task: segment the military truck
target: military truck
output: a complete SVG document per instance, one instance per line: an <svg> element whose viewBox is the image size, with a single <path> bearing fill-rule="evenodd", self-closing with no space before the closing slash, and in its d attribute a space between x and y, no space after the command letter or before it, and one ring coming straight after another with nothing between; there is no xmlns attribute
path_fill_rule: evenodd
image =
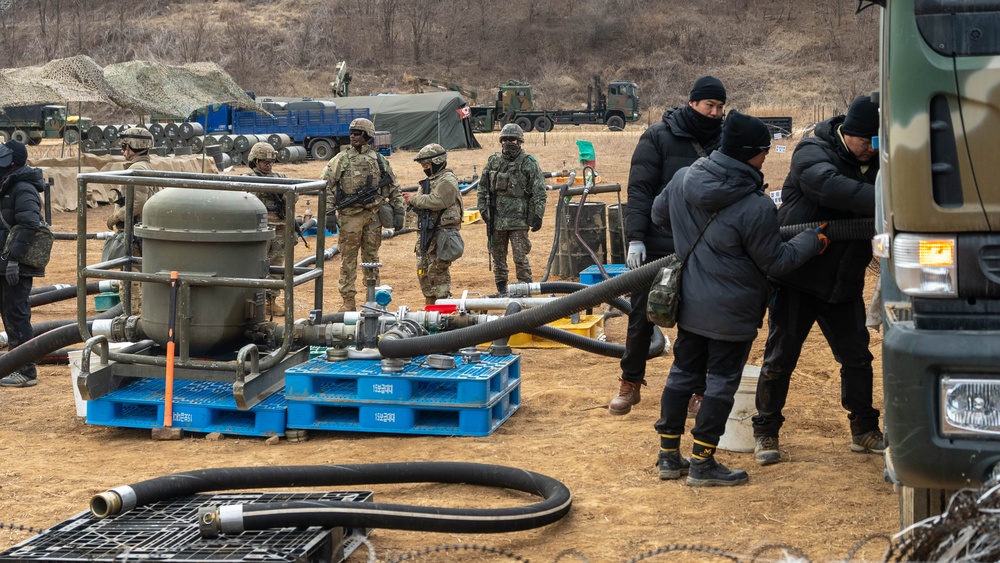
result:
<svg viewBox="0 0 1000 563"><path fill-rule="evenodd" d="M91 119L68 115L67 107L63 105L37 104L27 106L5 107L0 114L0 136L3 140L14 139L26 144L37 144L42 138L63 138L67 144L74 144L80 140L93 123Z"/></svg>
<svg viewBox="0 0 1000 563"><path fill-rule="evenodd" d="M587 107L580 110L543 110L535 108L531 85L513 79L499 85L496 102L491 106L470 106L473 131L478 132L488 132L508 123L516 123L526 132L532 131L549 132L556 125L605 124L612 130L623 130L627 122L640 120L638 86L633 82L613 81L608 84L607 95L602 90L600 76L594 75L593 84L588 86Z"/></svg>
<svg viewBox="0 0 1000 563"><path fill-rule="evenodd" d="M1000 0L965 2L942 0L874 0L881 7L880 152L875 249L881 261L881 283L884 338L882 346L887 474L900 492L901 526L945 511L952 490L984 484L997 477L1000 464L1000 157L1000 68L994 63L1000 54Z"/></svg>

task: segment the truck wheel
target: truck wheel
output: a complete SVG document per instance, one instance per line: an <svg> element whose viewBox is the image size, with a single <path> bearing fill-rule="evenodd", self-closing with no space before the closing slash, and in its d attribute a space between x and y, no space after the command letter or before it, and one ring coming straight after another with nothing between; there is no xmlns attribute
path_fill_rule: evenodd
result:
<svg viewBox="0 0 1000 563"><path fill-rule="evenodd" d="M310 153L313 159L320 160L330 160L334 155L333 148L330 142L325 140L317 140L310 146Z"/></svg>
<svg viewBox="0 0 1000 563"><path fill-rule="evenodd" d="M12 132L10 139L18 141L26 145L30 144L30 137L26 131L17 129Z"/></svg>
<svg viewBox="0 0 1000 563"><path fill-rule="evenodd" d="M63 138L66 145L73 145L79 142L81 137L80 132L78 129L69 128L64 131Z"/></svg>
<svg viewBox="0 0 1000 563"><path fill-rule="evenodd" d="M526 133L532 131L533 125L529 117L521 116L515 119L514 122L517 125Z"/></svg>
<svg viewBox="0 0 1000 563"><path fill-rule="evenodd" d="M904 529L929 517L941 514L946 511L951 497L955 491L942 489L910 488L912 487L899 486L900 530Z"/></svg>
<svg viewBox="0 0 1000 563"><path fill-rule="evenodd" d="M615 115L608 118L606 122L609 129L613 131L620 131L624 129L625 125L624 119L621 116Z"/></svg>
<svg viewBox="0 0 1000 563"><path fill-rule="evenodd" d="M553 127L553 121L548 117L543 115L538 117L535 121L534 124L535 129L539 132L545 133L551 131Z"/></svg>

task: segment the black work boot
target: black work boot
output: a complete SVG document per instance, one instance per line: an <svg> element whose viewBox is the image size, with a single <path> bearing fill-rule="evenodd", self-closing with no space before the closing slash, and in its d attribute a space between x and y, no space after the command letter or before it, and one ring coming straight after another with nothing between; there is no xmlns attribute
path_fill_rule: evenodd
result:
<svg viewBox="0 0 1000 563"><path fill-rule="evenodd" d="M714 455L702 460L692 457L686 484L690 486L702 487L709 486L734 486L748 483L748 474L742 470L731 470L716 461Z"/></svg>
<svg viewBox="0 0 1000 563"><path fill-rule="evenodd" d="M505 297L508 291L506 282L501 282L497 281L496 284L497 292L498 290L497 297Z"/></svg>
<svg viewBox="0 0 1000 563"><path fill-rule="evenodd" d="M661 451L658 455L658 459L657 464L659 472L659 478L662 480L678 479L689 473L690 464L689 460L680 455L678 451L673 451L667 452Z"/></svg>

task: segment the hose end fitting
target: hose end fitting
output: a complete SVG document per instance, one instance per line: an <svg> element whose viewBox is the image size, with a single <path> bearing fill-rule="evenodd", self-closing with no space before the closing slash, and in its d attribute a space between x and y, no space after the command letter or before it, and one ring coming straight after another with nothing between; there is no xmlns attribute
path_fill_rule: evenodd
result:
<svg viewBox="0 0 1000 563"><path fill-rule="evenodd" d="M221 532L221 520L220 515L217 509L213 507L200 507L198 513L198 527L201 538L208 539L217 538Z"/></svg>
<svg viewBox="0 0 1000 563"><path fill-rule="evenodd" d="M116 493L112 491L107 491L91 497L90 508L91 512L96 518L101 519L120 513L123 505L121 497Z"/></svg>

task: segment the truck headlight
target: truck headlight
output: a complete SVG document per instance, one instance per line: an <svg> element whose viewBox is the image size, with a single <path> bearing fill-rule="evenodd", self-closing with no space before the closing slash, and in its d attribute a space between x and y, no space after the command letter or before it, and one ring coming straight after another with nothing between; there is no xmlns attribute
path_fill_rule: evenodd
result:
<svg viewBox="0 0 1000 563"><path fill-rule="evenodd" d="M956 236L897 234L892 241L892 254L894 258L894 269L896 285L907 295L922 297L956 297L957 291Z"/></svg>
<svg viewBox="0 0 1000 563"><path fill-rule="evenodd" d="M940 379L940 388L942 401L941 422L942 433L947 436L972 435L995 435L1000 437L1000 381L965 378L958 378L945 376Z"/></svg>

